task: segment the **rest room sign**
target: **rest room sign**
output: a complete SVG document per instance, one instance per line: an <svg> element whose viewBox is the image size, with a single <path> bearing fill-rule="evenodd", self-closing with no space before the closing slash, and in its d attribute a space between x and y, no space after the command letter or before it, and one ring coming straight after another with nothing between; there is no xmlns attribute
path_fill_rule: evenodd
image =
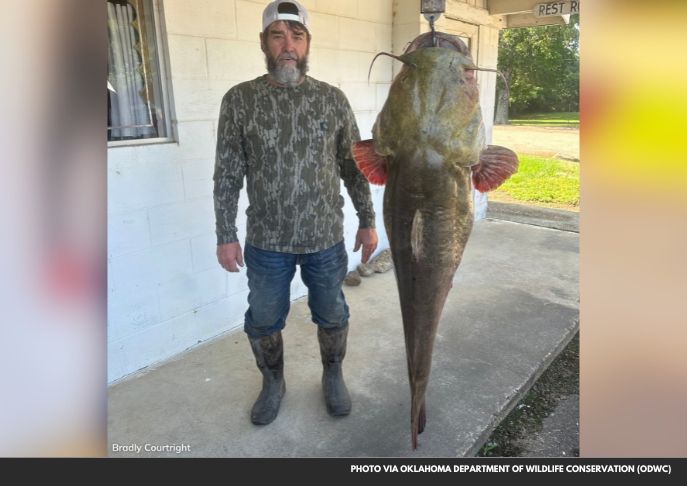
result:
<svg viewBox="0 0 687 486"><path fill-rule="evenodd" d="M563 1L547 3L536 4L533 11L534 16L539 17L557 16L575 14L579 14L579 1L571 0L567 1Z"/></svg>

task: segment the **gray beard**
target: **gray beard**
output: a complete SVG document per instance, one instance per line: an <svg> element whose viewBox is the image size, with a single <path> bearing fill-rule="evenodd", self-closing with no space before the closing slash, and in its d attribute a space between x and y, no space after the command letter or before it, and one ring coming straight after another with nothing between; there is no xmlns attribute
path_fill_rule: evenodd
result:
<svg viewBox="0 0 687 486"><path fill-rule="evenodd" d="M296 66L284 65L280 65L268 55L266 55L267 70L272 77L279 83L291 87L297 86L302 78L308 70L308 57L307 55L297 62Z"/></svg>

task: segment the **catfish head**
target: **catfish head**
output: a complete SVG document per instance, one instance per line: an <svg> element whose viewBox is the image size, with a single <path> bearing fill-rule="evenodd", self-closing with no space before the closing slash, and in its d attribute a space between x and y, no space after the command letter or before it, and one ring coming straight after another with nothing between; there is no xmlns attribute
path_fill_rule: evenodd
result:
<svg viewBox="0 0 687 486"><path fill-rule="evenodd" d="M495 71L476 67L465 43L457 37L437 32L437 47L433 46L432 33L422 34L415 39L401 56L384 53L377 54L391 56L404 64L391 86L388 97L373 127L373 141L361 142L352 150L359 167L372 183L384 184L389 164L400 158L407 160L422 160L427 166L439 169L472 170L473 181L477 189L483 192L496 188L518 169L517 156L507 148L485 145L485 133L479 101L479 92L475 70Z"/></svg>

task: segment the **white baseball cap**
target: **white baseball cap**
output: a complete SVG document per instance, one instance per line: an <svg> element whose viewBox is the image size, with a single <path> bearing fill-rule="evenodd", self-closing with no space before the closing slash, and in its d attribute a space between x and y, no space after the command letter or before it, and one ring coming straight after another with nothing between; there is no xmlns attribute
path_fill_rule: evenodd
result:
<svg viewBox="0 0 687 486"><path fill-rule="evenodd" d="M307 11L301 4L294 0L276 0L268 4L263 13L263 18L262 27L263 31L272 23L276 21L296 21L302 23L309 31L309 16Z"/></svg>

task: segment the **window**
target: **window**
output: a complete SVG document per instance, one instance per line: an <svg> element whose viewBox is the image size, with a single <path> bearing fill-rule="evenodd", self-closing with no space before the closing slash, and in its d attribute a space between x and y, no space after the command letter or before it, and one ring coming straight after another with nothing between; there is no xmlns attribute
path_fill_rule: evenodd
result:
<svg viewBox="0 0 687 486"><path fill-rule="evenodd" d="M157 0L107 0L108 36L108 75L107 84L108 118L107 137L109 145L118 145L167 141L172 140L171 113L170 104L168 100L169 91L161 39L161 30L157 17Z"/></svg>

